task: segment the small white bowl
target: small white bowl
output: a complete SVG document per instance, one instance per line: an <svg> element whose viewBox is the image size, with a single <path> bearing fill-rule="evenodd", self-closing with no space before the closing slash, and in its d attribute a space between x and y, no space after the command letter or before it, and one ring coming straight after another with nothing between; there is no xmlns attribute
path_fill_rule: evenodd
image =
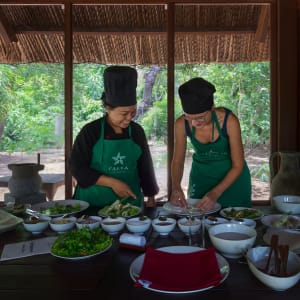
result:
<svg viewBox="0 0 300 300"><path fill-rule="evenodd" d="M204 221L206 229L209 230L210 227L213 226L220 224L227 223L231 222L227 219L219 217L207 216L209 217L206 217Z"/></svg>
<svg viewBox="0 0 300 300"><path fill-rule="evenodd" d="M120 231L124 229L126 221L126 219L122 217L110 218L112 217L108 217L104 219L103 219L101 223L101 225L102 229L111 235L115 235L119 233Z"/></svg>
<svg viewBox="0 0 300 300"><path fill-rule="evenodd" d="M90 229L94 229L98 227L99 227L100 224L102 220L103 219L99 216L89 216L85 218L78 218L76 222L76 227L79 229L83 227L89 227Z"/></svg>
<svg viewBox="0 0 300 300"><path fill-rule="evenodd" d="M183 232L187 235L194 234L198 232L200 230L201 226L201 220L197 219L199 218L194 218L191 220L187 219L189 218L183 217L185 218L182 218L177 221L178 226L182 232Z"/></svg>
<svg viewBox="0 0 300 300"><path fill-rule="evenodd" d="M239 219L234 218L233 220L232 218L230 222L236 224L240 224L248 226L254 228L256 227L256 221L252 220L254 219L241 218L237 218Z"/></svg>
<svg viewBox="0 0 300 300"><path fill-rule="evenodd" d="M156 219L152 220L152 225L155 231L159 233L160 235L165 236L167 235L175 228L176 224L176 220L172 218L166 217L160 217L158 218L154 218Z"/></svg>
<svg viewBox="0 0 300 300"><path fill-rule="evenodd" d="M287 214L300 214L300 196L294 195L279 195L274 197L273 198L273 203L276 209L280 212Z"/></svg>
<svg viewBox="0 0 300 300"><path fill-rule="evenodd" d="M129 232L130 231L132 233L141 235L149 229L151 225L151 219L147 217L141 217L143 218L138 217L134 217L136 218L131 218L126 221L126 226Z"/></svg>
<svg viewBox="0 0 300 300"><path fill-rule="evenodd" d="M51 217L46 216L42 216L38 219L32 218L25 219L23 222L23 225L26 231L30 232L34 235L40 234L45 230L48 228L49 222L51 219Z"/></svg>
<svg viewBox="0 0 300 300"><path fill-rule="evenodd" d="M256 248L249 249L247 253L247 259L248 265L251 271L257 279L270 288L277 291L283 291L288 289L295 285L300 279L300 259L296 253L290 251L288 257L287 270L288 276L276 276L265 273L263 270L266 264L269 254L269 247L254 247Z"/></svg>
<svg viewBox="0 0 300 300"><path fill-rule="evenodd" d="M52 219L49 223L52 230L57 232L60 233L73 229L75 226L76 221L76 217L69 216L71 217L64 217L66 218L61 217L57 217Z"/></svg>
<svg viewBox="0 0 300 300"><path fill-rule="evenodd" d="M257 233L255 229L245 225L228 223L220 224L211 227L208 231L210 239L214 247L226 257L231 258L238 258L243 256L247 251L250 248L254 245L256 239Z"/></svg>

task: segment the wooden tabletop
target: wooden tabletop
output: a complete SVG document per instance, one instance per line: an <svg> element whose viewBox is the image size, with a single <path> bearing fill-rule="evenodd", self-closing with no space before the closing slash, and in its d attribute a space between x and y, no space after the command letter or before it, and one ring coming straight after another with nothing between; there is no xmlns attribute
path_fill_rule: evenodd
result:
<svg viewBox="0 0 300 300"><path fill-rule="evenodd" d="M230 272L228 277L220 286L201 292L181 294L175 294L161 293L134 286L129 274L129 268L134 259L143 253L138 251L119 247L118 238L115 236L113 246L108 251L88 260L74 261L69 261L56 258L48 254L0 262L0 299L50 299L54 300L61 299L92 299L115 300L120 299L127 300L182 299L186 300L203 299L215 300L226 299L238 300L251 299L265 299L280 300L284 297L291 300L298 299L300 292L300 283L288 290L283 292L272 291L254 277L243 259L227 259L230 265ZM174 245L188 245L188 238L177 228L167 237L162 237L153 231L146 233L150 245L155 248ZM20 241L25 241L33 238L30 233L25 232L21 225L14 230L0 235L0 252L5 244ZM265 229L259 221L257 225L258 235L256 245L262 245L262 237ZM157 209L146 209L146 213L151 217L157 216ZM56 235L49 229L42 236ZM208 248L211 244L206 235L206 244ZM90 207L86 213L96 214ZM195 241L200 238L196 234Z"/></svg>

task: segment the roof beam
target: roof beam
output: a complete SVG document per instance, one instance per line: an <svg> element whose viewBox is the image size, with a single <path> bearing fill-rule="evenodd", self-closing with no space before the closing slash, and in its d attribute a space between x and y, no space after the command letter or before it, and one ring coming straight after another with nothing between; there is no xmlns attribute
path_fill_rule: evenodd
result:
<svg viewBox="0 0 300 300"><path fill-rule="evenodd" d="M8 44L12 42L17 42L17 38L12 28L4 15L1 6L0 9L0 34L3 38L7 44Z"/></svg>
<svg viewBox="0 0 300 300"><path fill-rule="evenodd" d="M166 34L166 30L162 29L154 28L113 28L95 27L91 28L77 27L75 26L73 30L73 34L88 35L113 35L122 33L130 35L145 34ZM239 27L235 28L231 27L225 28L215 28L209 27L194 29L185 29L178 28L175 30L176 34L193 34L197 35L202 34L228 34L239 33L243 34L252 33L256 33L257 31L256 27ZM64 32L63 28L54 26L26 26L22 25L14 28L15 32L18 34L63 34Z"/></svg>

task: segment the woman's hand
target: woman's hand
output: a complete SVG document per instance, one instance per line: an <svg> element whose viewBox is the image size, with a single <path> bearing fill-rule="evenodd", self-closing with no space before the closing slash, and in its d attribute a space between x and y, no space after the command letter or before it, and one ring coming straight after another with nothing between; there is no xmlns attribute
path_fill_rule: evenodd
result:
<svg viewBox="0 0 300 300"><path fill-rule="evenodd" d="M127 197L131 197L135 199L136 199L136 195L133 193L131 189L127 184L120 180L116 179L115 178L112 182L111 187L116 194L120 197L122 198Z"/></svg>
<svg viewBox="0 0 300 300"><path fill-rule="evenodd" d="M170 203L176 206L185 207L187 207L187 202L185 198L185 194L183 193L182 189L176 189L172 191L170 199Z"/></svg>
<svg viewBox="0 0 300 300"><path fill-rule="evenodd" d="M198 203L197 201L196 207L202 209L206 211L213 209L220 195L217 193L213 191L209 191Z"/></svg>

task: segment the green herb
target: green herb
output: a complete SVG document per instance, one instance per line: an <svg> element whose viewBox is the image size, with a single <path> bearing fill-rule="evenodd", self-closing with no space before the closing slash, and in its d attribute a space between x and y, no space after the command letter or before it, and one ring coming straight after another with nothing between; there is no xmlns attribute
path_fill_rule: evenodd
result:
<svg viewBox="0 0 300 300"><path fill-rule="evenodd" d="M259 217L261 215L259 211L254 209L240 209L240 210L233 208L229 209L231 210L224 210L225 215L232 218L244 218L253 219Z"/></svg>
<svg viewBox="0 0 300 300"><path fill-rule="evenodd" d="M84 228L69 231L58 236L58 237L53 244L51 250L53 254L64 257L80 257L95 254L109 247L112 243L112 238L99 227L92 229L86 227L82 227Z"/></svg>
<svg viewBox="0 0 300 300"><path fill-rule="evenodd" d="M43 208L40 209L40 212L47 215L53 215L60 214L73 213L77 212L81 210L81 205L78 203L74 205L69 205L71 204L65 205L63 205L56 203L53 207Z"/></svg>

